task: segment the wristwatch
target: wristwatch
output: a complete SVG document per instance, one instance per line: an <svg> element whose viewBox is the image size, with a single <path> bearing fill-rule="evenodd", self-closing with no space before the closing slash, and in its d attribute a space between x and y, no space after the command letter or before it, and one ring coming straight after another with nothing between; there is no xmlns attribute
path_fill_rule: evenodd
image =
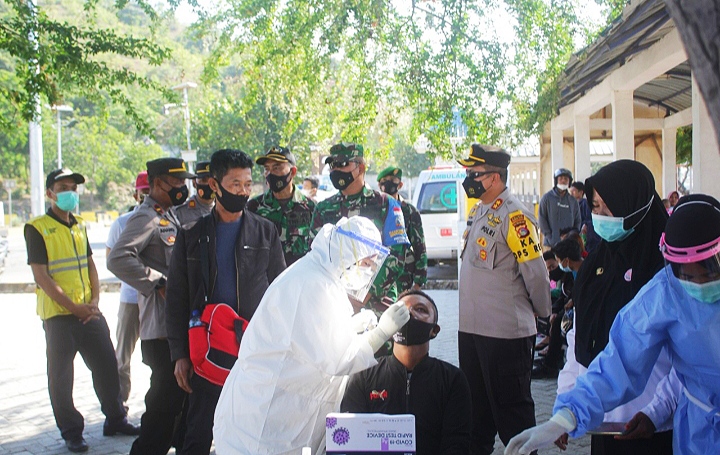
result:
<svg viewBox="0 0 720 455"><path fill-rule="evenodd" d="M155 286L155 289L158 290L165 287L166 285L166 278L162 276Z"/></svg>

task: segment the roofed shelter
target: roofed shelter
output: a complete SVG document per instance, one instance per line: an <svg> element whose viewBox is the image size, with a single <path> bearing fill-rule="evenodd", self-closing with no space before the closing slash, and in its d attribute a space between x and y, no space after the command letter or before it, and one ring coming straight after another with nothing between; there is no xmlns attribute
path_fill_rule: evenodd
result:
<svg viewBox="0 0 720 455"><path fill-rule="evenodd" d="M553 186L552 177L554 169L564 167L572 170L576 180L582 181L591 175L591 140L612 139L612 159L634 159L648 166L655 176L658 193L666 195L677 187L676 153L676 134L679 127L692 125L693 133L692 153L693 173L691 191L720 196L720 156L715 131L702 96L694 79L680 35L668 13L663 0L633 0L595 42L572 57L568 63L560 83L560 113L546 126L541 149L542 176L541 185L544 192Z"/></svg>

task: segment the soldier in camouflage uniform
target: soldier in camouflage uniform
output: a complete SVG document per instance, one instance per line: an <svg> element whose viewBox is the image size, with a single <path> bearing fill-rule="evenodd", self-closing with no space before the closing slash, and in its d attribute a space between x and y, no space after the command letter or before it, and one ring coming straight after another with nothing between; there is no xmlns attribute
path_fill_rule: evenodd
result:
<svg viewBox="0 0 720 455"><path fill-rule="evenodd" d="M392 166L385 169L378 174L378 183L381 190L390 196L400 201L406 229L411 245L407 255L403 273L398 280L398 292L403 292L410 289L420 289L427 281L427 258L424 234L421 217L416 207L401 198L399 192L403 186L401 169Z"/></svg>
<svg viewBox="0 0 720 455"><path fill-rule="evenodd" d="M315 234L326 222L334 224L343 217L349 217L357 215L366 217L373 221L378 229L383 232L389 209L388 196L372 189L365 184L366 167L363 156L363 149L361 145L340 143L331 147L329 156L325 161L331 168L330 178L338 193L318 203L313 214L313 226ZM397 281L403 272L409 248L405 245L394 245L389 247L391 252L376 276L365 303L366 307L371 308L379 315L387 308L387 303L395 302L398 294ZM385 298L385 303L381 302Z"/></svg>
<svg viewBox="0 0 720 455"><path fill-rule="evenodd" d="M211 162L207 161L198 161L196 167L196 173L197 177L193 179L193 185L197 193L191 197L182 205L174 209L177 217L181 224L182 228L187 229L191 228L200 218L211 213L214 205L214 194L210 188L208 182L211 177L209 167Z"/></svg>
<svg viewBox="0 0 720 455"><path fill-rule="evenodd" d="M315 203L303 195L300 188L293 183L293 179L297 173L296 162L292 153L286 147L272 147L266 154L256 159L257 164L264 166L266 180L270 189L262 194L251 199L247 205L247 209L273 222L278 230L282 245L286 264L289 266L308 252L314 235L311 228L312 213L315 207Z"/></svg>

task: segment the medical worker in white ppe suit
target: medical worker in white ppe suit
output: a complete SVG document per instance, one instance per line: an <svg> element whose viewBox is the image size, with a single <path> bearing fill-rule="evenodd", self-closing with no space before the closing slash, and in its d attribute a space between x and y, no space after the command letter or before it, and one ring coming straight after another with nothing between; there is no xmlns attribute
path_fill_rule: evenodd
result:
<svg viewBox="0 0 720 455"><path fill-rule="evenodd" d="M528 454L533 450L549 445L565 432L576 438L602 423L604 412L630 400L642 392L655 362L663 346L669 351L673 367L681 385L673 421L673 454L720 454L720 203L712 197L698 194L681 198L668 221L660 243L662 253L667 263L618 314L611 328L609 344L590 365L587 373L579 378L574 389L557 397L552 418L548 422L527 430L513 438L506 449L505 454Z"/></svg>
<svg viewBox="0 0 720 455"><path fill-rule="evenodd" d="M345 376L358 372L376 364L373 354L400 328L409 320L409 312L402 303L396 303L386 310L374 329L357 334L358 319L364 320L367 311L354 316L348 293L361 302L389 251L381 243L380 233L371 221L364 217L356 216L349 219L343 218L336 225L326 224L314 239L310 252L277 278L267 290L243 337L238 358L224 386L215 412L214 437L217 454L223 455L239 454L248 455L285 454L299 455L303 447L311 447L313 454L324 450L325 418L328 413L337 411L344 392Z"/></svg>

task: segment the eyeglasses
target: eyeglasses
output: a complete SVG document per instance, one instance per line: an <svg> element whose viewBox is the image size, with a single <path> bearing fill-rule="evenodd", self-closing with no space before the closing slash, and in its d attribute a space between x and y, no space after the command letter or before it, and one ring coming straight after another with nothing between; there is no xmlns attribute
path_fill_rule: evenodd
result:
<svg viewBox="0 0 720 455"><path fill-rule="evenodd" d="M338 159L334 160L330 163L330 167L331 169L335 169L342 168L347 166L351 163L358 163L358 161L354 160L336 160Z"/></svg>
<svg viewBox="0 0 720 455"><path fill-rule="evenodd" d="M473 180L483 176L495 173L498 173L495 171L485 171L481 172L477 171L471 171L469 168L466 172L467 177L469 177Z"/></svg>

